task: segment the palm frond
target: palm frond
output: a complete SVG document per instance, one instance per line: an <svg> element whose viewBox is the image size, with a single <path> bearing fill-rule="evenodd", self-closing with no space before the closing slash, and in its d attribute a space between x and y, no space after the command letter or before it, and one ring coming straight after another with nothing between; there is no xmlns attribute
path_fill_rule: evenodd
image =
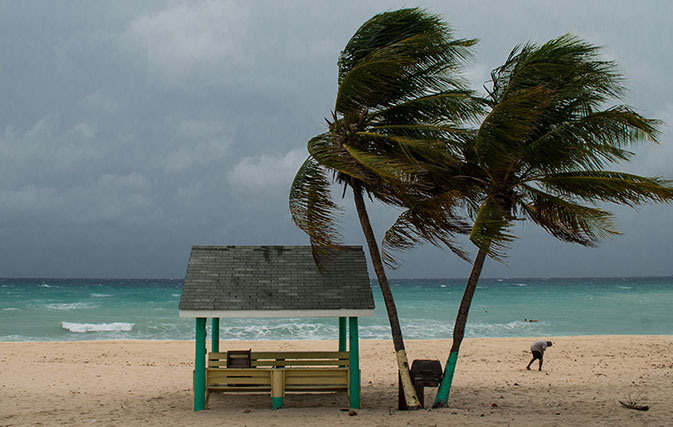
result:
<svg viewBox="0 0 673 427"><path fill-rule="evenodd" d="M625 90L622 84L623 79L617 70L615 62L600 60L600 48L585 42L574 35L567 34L549 41L541 46L530 43L517 47L511 52L504 65L492 72L493 88L489 93L493 102L497 103L516 95L521 90L525 90L542 84L559 93L559 99L575 98L579 94L587 95L588 106L599 106L609 97L620 98Z"/></svg>
<svg viewBox="0 0 673 427"><path fill-rule="evenodd" d="M448 91L422 96L400 102L372 113L370 120L377 126L384 127L389 124L414 124L418 123L452 125L473 122L480 118L485 112L485 101L475 95L473 91L453 89Z"/></svg>
<svg viewBox="0 0 673 427"><path fill-rule="evenodd" d="M386 153L389 155L398 155L402 162L409 163L406 167L419 173L423 172L425 169L419 165L424 163L445 168L458 163L458 160L451 156L446 148L446 142L442 140L430 139L420 139L407 137L374 133L375 132L357 132L360 137L360 146L369 146L369 153L383 155Z"/></svg>
<svg viewBox="0 0 673 427"><path fill-rule="evenodd" d="M419 9L404 9L378 15L367 22L357 31L340 56L339 65L339 89L334 111L344 114L375 109L394 105L402 101L442 91L449 87L460 88L467 86L463 79L450 75L448 71L457 69L461 62L470 56L469 48L477 41L471 40L455 40L442 18Z"/></svg>
<svg viewBox="0 0 673 427"><path fill-rule="evenodd" d="M544 108L552 94L551 90L543 86L537 86L526 90L519 91L516 96L511 97L497 104L483 121L477 133L474 150L480 162L485 168L495 170L519 162L527 147L527 142L538 126L538 121L544 112Z"/></svg>
<svg viewBox="0 0 673 427"><path fill-rule="evenodd" d="M315 159L309 156L299 169L292 183L289 198L289 205L292 221L309 236L315 260L319 268L323 265L323 261L330 258L332 251L338 246L341 236L337 225L341 210L331 199L330 181L324 170Z"/></svg>
<svg viewBox="0 0 673 427"><path fill-rule="evenodd" d="M634 154L624 148L646 139L655 142L659 132L657 128L661 123L657 120L647 119L625 106L616 106L603 111L593 112L585 116L563 120L547 120L553 123L548 130L531 143L524 159L527 163L547 172L552 172L564 169L585 168L599 169L611 163L627 160Z"/></svg>
<svg viewBox="0 0 673 427"><path fill-rule="evenodd" d="M457 191L450 191L425 200L420 203L415 203L412 208L400 214L396 221L386 232L383 240L382 249L384 261L389 267L396 268L399 264L397 257L393 255L391 251L401 251L410 249L423 242L428 242L438 247L445 246L464 260L469 261L468 254L455 240L456 235L469 233L470 227L467 221L455 213L455 209L462 201L461 194Z"/></svg>
<svg viewBox="0 0 673 427"><path fill-rule="evenodd" d="M655 177L646 177L620 172L588 170L590 171L574 171L565 173L549 175L535 180L562 197L575 198L593 202L598 201L608 202L634 206L650 202L660 203L665 202L670 204L673 199L673 181Z"/></svg>
<svg viewBox="0 0 673 427"><path fill-rule="evenodd" d="M410 184L413 180L412 176L425 172L425 169L421 167L418 163L408 161L407 159L397 156L392 156L386 153L371 153L346 144L345 143L344 148L352 157L356 161L375 175L394 185L405 186Z"/></svg>
<svg viewBox="0 0 673 427"><path fill-rule="evenodd" d="M373 183L376 179L357 163L343 146L336 141L336 136L331 133L325 133L316 136L310 139L307 145L308 150L311 155L319 164L332 170L333 172L343 174L368 184Z"/></svg>
<svg viewBox="0 0 673 427"><path fill-rule="evenodd" d="M490 199L486 199L481 205L474 221L473 225L469 238L472 243L480 249L486 252L489 257L498 261L503 261L504 257L504 253L509 247L510 243L514 240L515 236L508 231L513 226L508 214L503 212L492 204Z"/></svg>
<svg viewBox="0 0 673 427"><path fill-rule="evenodd" d="M386 12L376 15L363 24L351 38L340 55L338 63L339 69L339 86L356 65L364 61L374 53L393 45L398 52L395 56L405 56L416 58L422 62L439 62L440 58L445 62L454 63L469 58L471 54L469 48L477 42L473 40L454 40L452 31L440 16L432 14L420 8L411 8ZM432 43L428 43L424 46L407 47L407 51L403 51L404 40L411 40L420 35L431 38Z"/></svg>
<svg viewBox="0 0 673 427"><path fill-rule="evenodd" d="M421 141L424 144L431 145L439 149L442 145L444 149L455 154L462 153L462 147L475 137L476 131L470 128L458 127L444 125L424 124L400 124L392 125L377 125L371 126L370 131L379 135L407 138L411 140Z"/></svg>
<svg viewBox="0 0 673 427"><path fill-rule="evenodd" d="M551 235L560 240L577 243L586 246L595 246L601 240L619 234L614 228L611 213L601 209L583 206L543 192L532 187L524 185L523 188L529 202L522 202L520 206L527 217L540 226Z"/></svg>

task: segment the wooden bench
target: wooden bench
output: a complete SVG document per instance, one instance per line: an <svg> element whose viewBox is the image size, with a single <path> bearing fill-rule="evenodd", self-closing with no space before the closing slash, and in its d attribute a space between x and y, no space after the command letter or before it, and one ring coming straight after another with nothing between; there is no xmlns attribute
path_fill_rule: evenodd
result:
<svg viewBox="0 0 673 427"><path fill-rule="evenodd" d="M210 393L217 392L252 393L271 393L274 408L281 408L285 392L328 392L349 391L349 352L250 352L248 356L243 352L233 350L230 355L226 352L209 352L206 373L206 392L205 405L207 409ZM241 357L248 357L250 368L227 367L227 359L233 367L248 363L240 361Z"/></svg>

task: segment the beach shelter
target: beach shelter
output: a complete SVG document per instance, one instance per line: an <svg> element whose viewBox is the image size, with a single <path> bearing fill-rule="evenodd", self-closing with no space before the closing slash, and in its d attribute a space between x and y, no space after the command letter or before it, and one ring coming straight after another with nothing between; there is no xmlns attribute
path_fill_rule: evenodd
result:
<svg viewBox="0 0 673 427"><path fill-rule="evenodd" d="M359 365L358 320L359 316L374 316L374 303L362 246L343 246L324 266L324 271L319 271L315 265L310 246L205 246L197 245L192 248L179 305L179 317L196 318L194 381L194 411L204 409L207 395L206 334L207 319L212 319L211 354L219 354L219 339L220 319L243 318L299 318L334 317L339 326L339 352L348 352L347 384L351 408L360 408L360 376ZM281 407L285 390L271 389L274 408ZM266 372L277 374L274 378L284 378L280 371L256 370L255 375ZM226 370L218 370L217 374L226 375ZM305 370L310 374L317 371Z"/></svg>

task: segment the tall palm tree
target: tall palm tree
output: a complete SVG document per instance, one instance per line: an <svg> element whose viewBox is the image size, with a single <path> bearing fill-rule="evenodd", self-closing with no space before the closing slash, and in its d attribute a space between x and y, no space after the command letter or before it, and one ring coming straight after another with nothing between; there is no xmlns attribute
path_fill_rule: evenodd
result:
<svg viewBox="0 0 673 427"><path fill-rule="evenodd" d="M408 361L395 304L364 202L364 193L388 204L402 206L408 201L427 198L426 190L415 183L417 175L427 173L425 166L441 139L458 141L466 137L461 125L463 120L475 118L482 107L471 95L464 82L456 74L462 62L470 56L470 48L476 41L453 39L451 30L439 17L418 9L404 9L376 15L360 27L340 54L338 65L338 89L334 111L328 122L328 131L313 138L308 143L309 157L300 168L293 182L290 194L290 209L293 221L309 235L315 258L318 265L336 248L340 237L336 223L340 209L331 199L329 172L336 182L352 190L356 209L387 310L398 366L407 404L412 409L420 406L410 378ZM443 242L451 245L450 236Z"/></svg>
<svg viewBox="0 0 673 427"><path fill-rule="evenodd" d="M626 105L605 106L612 99L620 100L625 90L614 63L599 59L599 48L570 35L565 35L539 46L529 43L515 48L502 66L492 72L492 89L488 91L489 110L474 137L452 151L461 153L453 159L462 165L443 177L449 188L470 188L472 196L478 193L478 204L473 197L466 200L465 206L474 219L469 239L478 249L454 323L453 342L443 378L433 407L448 407L448 397L473 295L486 257L501 259L514 237L510 230L514 220L530 220L558 239L594 247L601 239L618 234L613 225L610 212L598 206L607 202L635 206L647 202L670 202L673 198L672 181L605 170L609 164L627 161L633 156L628 147L640 141L656 142L658 121L645 118ZM426 206L423 211L411 206L387 233L383 246L395 248L410 246L435 232L436 219L423 222L423 214L432 208Z"/></svg>

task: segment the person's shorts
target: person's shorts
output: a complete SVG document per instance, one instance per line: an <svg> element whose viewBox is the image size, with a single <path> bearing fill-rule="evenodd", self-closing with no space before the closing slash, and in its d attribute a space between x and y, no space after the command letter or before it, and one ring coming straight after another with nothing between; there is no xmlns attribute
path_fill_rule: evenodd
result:
<svg viewBox="0 0 673 427"><path fill-rule="evenodd" d="M533 359L534 360L538 359L542 359L542 353L538 351L532 351Z"/></svg>

